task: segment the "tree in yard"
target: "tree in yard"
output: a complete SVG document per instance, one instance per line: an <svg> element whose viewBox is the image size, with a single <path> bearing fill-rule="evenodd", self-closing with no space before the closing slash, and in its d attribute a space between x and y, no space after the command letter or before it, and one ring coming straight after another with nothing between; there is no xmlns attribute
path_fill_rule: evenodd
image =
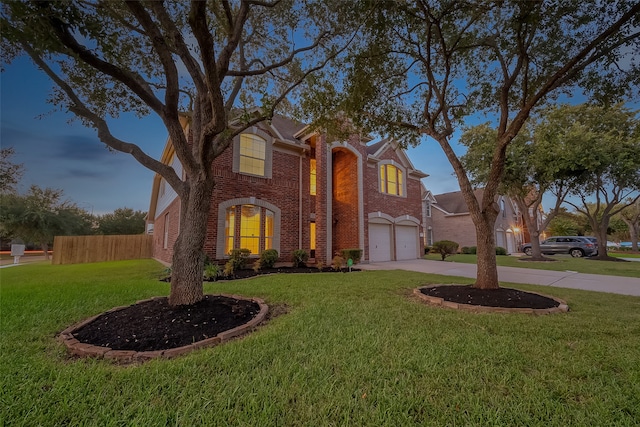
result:
<svg viewBox="0 0 640 427"><path fill-rule="evenodd" d="M15 193L17 184L19 181L23 173L23 164L17 164L11 161L11 157L15 155L15 151L13 147L7 147L5 148L0 148L0 193Z"/></svg>
<svg viewBox="0 0 640 427"><path fill-rule="evenodd" d="M142 211L134 211L132 208L117 208L114 212L98 216L96 219L97 225L97 231L99 234L110 235L125 235L140 234L145 232L145 219L146 213Z"/></svg>
<svg viewBox="0 0 640 427"><path fill-rule="evenodd" d="M444 261L446 257L456 254L458 250L459 244L455 242L447 240L438 241L433 243L432 247L432 251L439 254L441 256L441 260Z"/></svg>
<svg viewBox="0 0 640 427"><path fill-rule="evenodd" d="M563 146L555 144L545 138L533 136L537 133L534 124L526 127L513 140L506 151L504 170L498 192L510 197L516 204L531 237L532 259L544 259L540 249L540 237L543 232L562 210L561 206L572 185L571 176L561 173L563 164L571 161L562 150ZM489 123L466 129L460 139L460 143L467 147L466 153L461 157L461 161L472 180L472 184L485 186L489 176L494 147L498 132ZM542 209L543 196L551 192L555 197L553 206L544 216Z"/></svg>
<svg viewBox="0 0 640 427"><path fill-rule="evenodd" d="M619 218L627 225L631 243L632 250L638 251L638 241L640 234L640 200L636 200L635 203L630 203L626 203L627 206L619 212ZM626 201L630 202L630 200Z"/></svg>
<svg viewBox="0 0 640 427"><path fill-rule="evenodd" d="M640 200L640 121L636 118L636 113L618 105L607 107L585 104L574 106L565 105L556 107L547 115L546 124L556 144L562 144L574 160L570 173L575 177L575 183L571 189L571 193L577 200L569 198L565 202L588 219L592 231L599 240L598 259L608 259L606 243L609 224L612 217Z"/></svg>
<svg viewBox="0 0 640 427"><path fill-rule="evenodd" d="M478 255L476 288L491 289L499 287L498 282L493 227L500 208L494 201L504 173L507 149L534 110L562 93L581 89L604 100L625 95L634 96L637 89L638 63L633 59L639 37L640 3L633 1L591 3L576 0L557 2L508 1L454 1L442 2L419 0L415 2L361 2L364 30L349 63L342 67L348 72L343 86L321 85L311 99L324 99L340 113L347 113L356 125L415 142L425 135L438 142L452 165L476 229ZM496 129L488 175L481 203L476 199L467 172L452 145L452 136L464 121L483 114L489 116ZM332 109L325 107L316 109L316 115L325 115Z"/></svg>
<svg viewBox="0 0 640 427"><path fill-rule="evenodd" d="M9 194L0 195L0 204L3 208L0 212L0 219L3 225L3 232L15 238L20 238L26 242L38 243L41 247L46 259L49 259L49 247L56 235L83 235L91 233L91 217L88 213L69 201L63 200L63 194L62 190L48 188L44 189L33 185L25 195Z"/></svg>
<svg viewBox="0 0 640 427"><path fill-rule="evenodd" d="M78 0L63 2L3 2L1 19L4 61L24 52L56 83L51 100L79 117L83 123L96 129L100 140L112 149L130 154L144 166L162 176L178 194L181 204L180 233L174 246L169 304L174 305L193 304L203 298L202 261L211 194L215 185L211 168L212 161L228 148L234 137L250 127L273 116L274 112L305 79L339 54L346 44L346 14L349 4L339 1L216 0L187 2ZM161 118L186 176L179 176L172 167L150 156L139 147L112 133L109 124L122 113L155 114ZM181 114L188 116L190 133L186 135L180 121Z"/></svg>

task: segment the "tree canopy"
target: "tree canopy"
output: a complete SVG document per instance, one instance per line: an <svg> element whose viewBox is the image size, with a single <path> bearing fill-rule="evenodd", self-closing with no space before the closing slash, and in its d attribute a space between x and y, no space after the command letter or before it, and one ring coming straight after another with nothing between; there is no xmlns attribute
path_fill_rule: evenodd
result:
<svg viewBox="0 0 640 427"><path fill-rule="evenodd" d="M146 213L142 211L134 211L133 209L124 207L116 209L114 212L98 216L96 219L97 225L97 231L99 234L110 235L127 235L140 234L145 232L145 221Z"/></svg>
<svg viewBox="0 0 640 427"><path fill-rule="evenodd" d="M12 162L12 158L15 154L15 151L13 147L6 147L4 148L0 148L0 193L15 192L16 190L16 186L23 174L24 170L23 165Z"/></svg>
<svg viewBox="0 0 640 427"><path fill-rule="evenodd" d="M202 299L202 258L211 196L215 183L211 168L212 161L229 147L235 136L261 121L268 120L306 78L341 53L351 36L350 3L337 0L310 1L216 0L187 2L74 0L63 2L6 2L1 5L2 55L5 62L25 53L56 84L50 99L54 104L75 114L83 123L96 129L100 140L113 149L130 154L141 164L162 176L180 197L181 229L174 247L170 305L191 304ZM155 114L162 120L185 175L180 175L169 165L151 156L123 135L114 135L109 124L122 113Z"/></svg>
<svg viewBox="0 0 640 427"><path fill-rule="evenodd" d="M519 133L534 109L562 94L578 91L604 101L637 94L639 70L637 61L640 15L640 4L634 1L592 3L575 0L558 2L496 1L458 1L440 2L421 0L414 2L360 2L365 30L344 68L348 77L337 85L325 82L310 99L330 99L329 107L317 107L316 114L321 117L332 111L337 115L346 113L356 124L414 142L425 136L436 139L452 165L475 226L478 240L478 277L474 287L493 288L498 286L493 227L498 211L495 200L504 171L507 148ZM482 203L476 199L465 169L451 143L454 133L464 122L485 115L490 119L496 131Z"/></svg>

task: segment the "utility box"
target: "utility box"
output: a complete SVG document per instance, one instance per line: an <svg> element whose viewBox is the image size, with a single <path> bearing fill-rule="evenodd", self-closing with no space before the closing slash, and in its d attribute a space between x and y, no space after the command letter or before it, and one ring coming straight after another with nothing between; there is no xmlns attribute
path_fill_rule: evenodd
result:
<svg viewBox="0 0 640 427"><path fill-rule="evenodd" d="M14 264L18 264L19 262L20 257L24 255L25 249L25 245L23 244L12 244L11 247L11 254L14 258Z"/></svg>

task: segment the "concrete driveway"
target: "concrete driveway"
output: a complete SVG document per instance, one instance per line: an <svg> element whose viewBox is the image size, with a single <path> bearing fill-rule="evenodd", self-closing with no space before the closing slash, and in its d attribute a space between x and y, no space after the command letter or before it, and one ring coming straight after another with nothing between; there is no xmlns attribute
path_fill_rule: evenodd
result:
<svg viewBox="0 0 640 427"><path fill-rule="evenodd" d="M636 296L640 296L640 278L586 274L579 273L572 271L554 271L498 266L498 274L500 282L522 283L569 288ZM380 262L365 264L359 264L358 268L365 270L403 270L470 278L475 278L477 273L477 266L473 264L416 259L416 260Z"/></svg>

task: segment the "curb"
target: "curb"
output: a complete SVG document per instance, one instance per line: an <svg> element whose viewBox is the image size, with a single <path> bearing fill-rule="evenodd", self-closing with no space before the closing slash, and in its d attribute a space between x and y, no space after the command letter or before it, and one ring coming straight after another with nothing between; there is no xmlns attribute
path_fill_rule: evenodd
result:
<svg viewBox="0 0 640 427"><path fill-rule="evenodd" d="M421 292L421 289L435 287L432 285L426 285L414 289L412 293L422 301L430 305L443 307L453 309L479 313L516 313L538 315L543 315L559 313L565 313L569 311L569 307L565 301L555 297L535 292L525 291L529 293L539 295L553 300L559 303L559 306L546 309L516 308L494 307L451 302L439 297L428 296Z"/></svg>
<svg viewBox="0 0 640 427"><path fill-rule="evenodd" d="M86 319L67 328L60 333L57 338L66 346L69 353L79 357L88 357L108 359L126 363L141 362L157 358L163 358L167 359L179 356L201 348L211 347L231 340L252 330L266 318L268 311L268 307L261 298L249 298L237 295L215 294L218 296L254 302L259 305L259 312L248 322L235 328L221 332L216 336L184 346L164 350L148 351L115 350L110 348L80 342L72 335L75 331L106 313L117 311L131 306L124 306L116 307ZM150 299L138 301L134 305L154 300L163 297L155 297Z"/></svg>

